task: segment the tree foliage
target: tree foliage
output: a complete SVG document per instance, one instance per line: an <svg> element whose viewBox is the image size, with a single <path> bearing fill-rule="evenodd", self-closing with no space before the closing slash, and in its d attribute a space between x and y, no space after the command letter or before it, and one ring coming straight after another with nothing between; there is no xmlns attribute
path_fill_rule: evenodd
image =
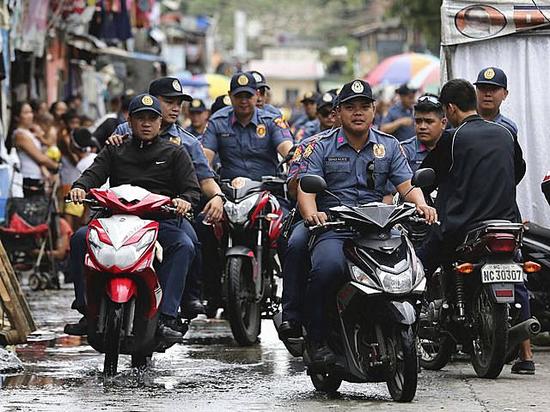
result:
<svg viewBox="0 0 550 412"><path fill-rule="evenodd" d="M390 12L392 15L400 17L402 23L405 27L409 27L422 33L427 42L427 46L433 53L438 54L441 37L441 26L440 9L442 4L442 0L395 0Z"/></svg>

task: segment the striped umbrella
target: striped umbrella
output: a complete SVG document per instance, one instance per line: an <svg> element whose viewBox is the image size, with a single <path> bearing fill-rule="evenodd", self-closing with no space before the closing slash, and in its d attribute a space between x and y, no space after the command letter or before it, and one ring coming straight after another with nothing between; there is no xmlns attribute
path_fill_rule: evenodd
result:
<svg viewBox="0 0 550 412"><path fill-rule="evenodd" d="M384 60L370 72L365 78L371 86L384 85L397 85L407 83L424 68L435 63L439 65L439 59L433 55L414 53L405 53L398 55L392 56Z"/></svg>
<svg viewBox="0 0 550 412"><path fill-rule="evenodd" d="M439 94L440 86L440 67L439 63L434 63L426 67L416 74L409 82L410 87L426 92L437 94Z"/></svg>

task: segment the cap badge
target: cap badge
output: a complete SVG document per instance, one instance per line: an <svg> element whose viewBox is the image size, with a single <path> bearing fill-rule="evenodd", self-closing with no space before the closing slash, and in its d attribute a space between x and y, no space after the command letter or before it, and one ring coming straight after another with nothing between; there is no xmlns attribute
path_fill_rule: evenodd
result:
<svg viewBox="0 0 550 412"><path fill-rule="evenodd" d="M495 76L495 72L492 68L488 68L490 69L485 70L484 74L484 78L488 80L490 80L494 78Z"/></svg>
<svg viewBox="0 0 550 412"><path fill-rule="evenodd" d="M178 80L174 80L172 83L172 85L173 89L179 92L183 91L182 90L180 82Z"/></svg>
<svg viewBox="0 0 550 412"><path fill-rule="evenodd" d="M143 96L141 100L142 104L146 106L152 106L153 104L153 100L151 96L145 95L147 96Z"/></svg>
<svg viewBox="0 0 550 412"><path fill-rule="evenodd" d="M260 74L256 73L253 73L253 76L257 83L258 82L262 82L262 76L261 78Z"/></svg>
<svg viewBox="0 0 550 412"><path fill-rule="evenodd" d="M373 153L376 158L384 158L385 156L386 151L385 150L385 146L382 144L374 144L373 147Z"/></svg>
<svg viewBox="0 0 550 412"><path fill-rule="evenodd" d="M325 102L330 102L332 101L332 97L330 93L325 93L323 96L322 100Z"/></svg>
<svg viewBox="0 0 550 412"><path fill-rule="evenodd" d="M361 93L364 91L364 87L362 83L361 82L357 80L352 83L351 88L354 93Z"/></svg>
<svg viewBox="0 0 550 412"><path fill-rule="evenodd" d="M228 106L231 105L231 100L229 96L227 94L223 99L223 103Z"/></svg>
<svg viewBox="0 0 550 412"><path fill-rule="evenodd" d="M197 108L201 106L201 102L197 99L194 99L191 104L192 107Z"/></svg>
<svg viewBox="0 0 550 412"><path fill-rule="evenodd" d="M249 83L249 79L243 74L238 77L237 82L240 86L244 86L248 84Z"/></svg>
<svg viewBox="0 0 550 412"><path fill-rule="evenodd" d="M305 92L304 98L308 99L312 97L313 97L313 93L311 92L307 92L306 94Z"/></svg>
<svg viewBox="0 0 550 412"><path fill-rule="evenodd" d="M178 136L171 136L169 139L170 142L176 145L181 145L181 138Z"/></svg>
<svg viewBox="0 0 550 412"><path fill-rule="evenodd" d="M259 124L257 127L256 132L258 137L262 138L265 137L266 133L266 126L263 124Z"/></svg>

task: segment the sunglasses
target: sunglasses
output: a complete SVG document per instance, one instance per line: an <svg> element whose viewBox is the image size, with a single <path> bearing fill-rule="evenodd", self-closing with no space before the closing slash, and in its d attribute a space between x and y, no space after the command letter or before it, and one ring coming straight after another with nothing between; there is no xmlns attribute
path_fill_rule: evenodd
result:
<svg viewBox="0 0 550 412"><path fill-rule="evenodd" d="M435 106L440 107L442 106L441 102L436 97L428 95L426 95L419 98L418 97L417 103L429 103Z"/></svg>

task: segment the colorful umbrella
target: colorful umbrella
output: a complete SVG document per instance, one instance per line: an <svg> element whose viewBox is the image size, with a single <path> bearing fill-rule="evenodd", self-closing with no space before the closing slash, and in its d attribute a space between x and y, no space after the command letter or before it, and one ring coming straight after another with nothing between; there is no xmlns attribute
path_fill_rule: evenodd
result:
<svg viewBox="0 0 550 412"><path fill-rule="evenodd" d="M440 67L439 63L435 63L425 67L419 72L409 81L409 85L413 88L426 92L437 94L439 93L440 85Z"/></svg>
<svg viewBox="0 0 550 412"><path fill-rule="evenodd" d="M425 67L435 63L439 64L439 59L433 55L414 53L406 53L398 55L392 56L384 60L370 72L366 77L367 82L372 86L383 85L397 85L407 83Z"/></svg>

